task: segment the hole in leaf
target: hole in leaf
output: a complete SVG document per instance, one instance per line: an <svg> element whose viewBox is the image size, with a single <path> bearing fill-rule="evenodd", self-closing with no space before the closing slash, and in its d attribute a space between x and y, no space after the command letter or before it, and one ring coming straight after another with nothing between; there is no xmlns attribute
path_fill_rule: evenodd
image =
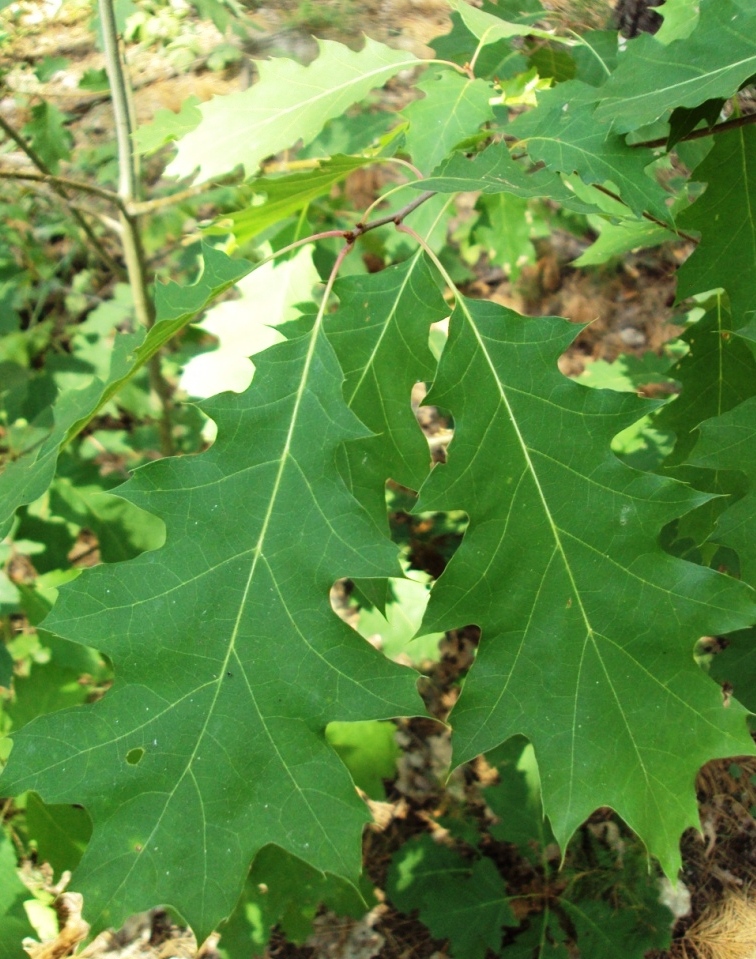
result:
<svg viewBox="0 0 756 959"><path fill-rule="evenodd" d="M138 765L144 755L144 749L140 747L129 750L126 756L127 763L133 766Z"/></svg>

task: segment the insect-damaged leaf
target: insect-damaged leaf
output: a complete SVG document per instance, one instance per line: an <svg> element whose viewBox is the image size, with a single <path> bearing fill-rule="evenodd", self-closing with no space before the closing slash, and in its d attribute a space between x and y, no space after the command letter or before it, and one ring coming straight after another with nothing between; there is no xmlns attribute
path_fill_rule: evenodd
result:
<svg viewBox="0 0 756 959"><path fill-rule="evenodd" d="M671 876L679 869L679 834L698 822L693 779L700 765L712 757L754 752L740 706L724 707L719 689L697 668L691 652L697 638L749 625L756 611L750 590L742 584L664 553L657 543L660 527L705 498L672 481L629 469L610 453L611 437L642 415L649 406L633 396L582 387L559 374L555 362L574 336L574 327L557 318L527 319L494 304L460 300L429 402L451 411L456 427L447 465L436 467L422 490L418 510L466 509L471 520L462 544L433 590L422 630L432 632L477 622L483 633L479 654L451 717L457 762L465 761L514 735L523 734L532 741L540 768L544 809L563 848L575 829L597 806L610 805L629 823Z"/></svg>
<svg viewBox="0 0 756 959"><path fill-rule="evenodd" d="M251 387L243 394L224 394L205 405L220 429L216 444L202 456L163 460L139 471L120 493L163 519L167 528L166 546L128 563L89 570L61 594L48 626L60 635L99 648L115 663L116 684L99 703L33 721L18 734L3 783L6 791L36 790L47 803L83 803L94 822L94 834L75 879L95 924L110 924L161 901L178 909L202 940L234 907L252 859L262 846L273 842L316 868L354 880L360 871L361 829L368 816L343 766L325 742L328 722L387 718L419 711L413 673L389 662L332 613L327 594L339 576L384 577L398 572L394 549L345 488L334 463L338 444L366 433L342 400L342 373L317 321L310 334L281 343L256 357L257 371Z"/></svg>

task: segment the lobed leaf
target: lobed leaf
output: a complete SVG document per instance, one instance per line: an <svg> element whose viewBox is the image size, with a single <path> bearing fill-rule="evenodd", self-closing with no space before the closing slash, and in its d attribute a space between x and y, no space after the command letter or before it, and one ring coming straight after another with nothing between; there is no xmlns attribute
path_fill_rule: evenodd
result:
<svg viewBox="0 0 756 959"><path fill-rule="evenodd" d="M356 52L335 41L318 40L319 56L308 67L284 58L258 63L259 81L245 91L213 99L199 106L202 118L197 127L178 141L178 153L166 170L169 175L188 176L198 169L200 182L230 171L241 163L247 176L254 175L263 159L293 145L300 139L305 146L316 137L327 121L344 113L346 109L402 70L417 66L421 61L407 51L399 51L367 38L363 49Z"/></svg>
<svg viewBox="0 0 756 959"><path fill-rule="evenodd" d="M132 351L141 338L138 334L122 334L116 337L111 363L110 377L106 383L95 377L84 389L63 392L52 408L53 425L42 440L23 452L21 456L7 464L0 475L0 540L10 531L15 511L21 506L31 503L47 491L54 478L60 451L71 435L75 435L79 424L92 418L104 404L103 395L113 395L116 391L109 392L113 383L122 381L132 367Z"/></svg>
<svg viewBox="0 0 756 959"><path fill-rule="evenodd" d="M166 545L127 563L90 569L62 592L47 625L59 635L100 648L115 663L116 683L101 702L34 720L17 734L2 784L9 793L34 789L48 803L75 802L86 806L95 828L75 880L98 927L160 902L175 906L202 940L234 908L251 861L264 845L276 844L318 869L355 881L360 871L360 832L369 815L323 733L327 724L412 714L419 708L413 673L386 660L332 612L327 594L340 576L383 577L398 573L395 550L346 490L334 463L340 443L365 436L365 429L343 404L341 371L318 322L307 335L281 343L256 357L257 372L247 393L218 396L204 407L219 425L216 444L201 456L161 460L137 472L119 493L165 521Z"/></svg>
<svg viewBox="0 0 756 959"><path fill-rule="evenodd" d="M614 185L627 205L640 217L644 211L650 211L666 222L670 222L670 214L666 204L667 194L658 183L645 173L645 168L655 159L651 150L628 146L622 137L607 131L596 123L593 114L597 90L577 80L571 80L538 94L538 107L519 116L507 128L509 133L521 138L531 158L545 163L548 169L566 174L577 173L586 184Z"/></svg>
<svg viewBox="0 0 756 959"><path fill-rule="evenodd" d="M724 708L719 690L697 667L691 654L696 638L747 626L756 615L752 592L742 584L664 553L656 542L662 525L707 498L673 482L627 468L610 453L611 438L647 411L649 405L632 396L584 388L559 374L555 361L573 338L574 327L556 318L526 319L496 304L459 300L437 379L427 400L453 412L456 427L447 465L436 467L422 490L417 510L466 509L471 521L462 544L434 588L422 627L426 632L477 623L483 632L480 650L451 718L456 761L461 763L519 733L532 741L540 769L544 809L563 848L578 825L599 805L612 806L638 834L670 876L680 867L679 836L698 821L693 781L699 766L711 758L754 751L739 705Z"/></svg>
<svg viewBox="0 0 756 959"><path fill-rule="evenodd" d="M737 92L742 83L756 73L756 12L750 0L701 0L699 22L689 37L676 40L666 45L650 35L645 34L635 39L620 58L617 68L601 89L601 101L595 113L596 120L613 124L617 132L627 132L663 117L675 107L694 107L712 98L728 98Z"/></svg>
<svg viewBox="0 0 756 959"><path fill-rule="evenodd" d="M596 207L577 198L558 176L546 170L531 172L524 166L513 159L506 147L500 144L492 144L471 160L457 153L439 166L434 175L410 184L413 188L448 193L471 191L480 191L487 194L506 193L525 198L548 197L577 212L596 212Z"/></svg>
<svg viewBox="0 0 756 959"><path fill-rule="evenodd" d="M484 122L493 119L493 110L489 102L492 92L491 85L481 79L471 80L453 71L447 70L436 74L427 74L415 86L424 93L424 97L411 103L404 111L404 116L410 124L406 137L406 147L414 163L422 172L429 173L444 160L461 141L475 133Z"/></svg>
<svg viewBox="0 0 756 959"><path fill-rule="evenodd" d="M394 858L389 873L386 890L391 902L401 911L407 913L417 909L419 916L435 938L449 939L452 954L459 959L484 959L488 950L499 951L504 925L515 926L517 922L506 895L506 885L491 859L483 857L470 862L465 860L456 852L437 843L427 834L418 839L404 844Z"/></svg>

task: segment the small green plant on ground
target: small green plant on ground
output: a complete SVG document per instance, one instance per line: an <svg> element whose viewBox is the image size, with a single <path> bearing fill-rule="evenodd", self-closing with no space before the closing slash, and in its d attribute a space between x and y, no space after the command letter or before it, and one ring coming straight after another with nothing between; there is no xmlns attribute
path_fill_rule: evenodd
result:
<svg viewBox="0 0 756 959"><path fill-rule="evenodd" d="M7 829L0 864L7 894L0 904L0 955L19 957L27 925L12 839L58 870L70 868L95 931L159 903L173 908L202 941L216 928L231 959L262 949L275 924L302 940L319 904L358 915L374 894L361 874L363 830L371 815L355 784L377 799L396 759L387 720L424 715L415 666L432 657L441 635L475 625L481 641L449 721L454 767L482 756L498 776L475 815L455 813L392 852L386 895L464 959L511 949L514 955L642 955L669 942L670 921L645 866L649 855L673 883L681 868L680 835L699 826L694 780L711 759L751 755L756 567L754 553L756 139L745 93L756 72L756 13L748 0L667 0L661 31L619 45L616 31L555 32L537 1L475 5L449 0L452 25L427 60L367 38L360 49L324 40L314 61L266 60L250 89L159 114L153 124L133 131L113 3L100 0L99 14L115 116L116 165L96 183L59 172L68 155L65 118L41 101L23 130L0 118L7 144L25 163L0 165L0 178L51 187L61 204L25 254L3 254L0 356L4 469L0 476L2 681ZM534 257L533 240L553 226L589 222L599 237L582 261L602 264L635 248L673 241L693 249L677 274L683 345L667 361L655 356L575 382L556 367L577 331L559 316L527 317L465 291L480 259L513 275ZM166 261L182 280L153 284L148 259L173 237L179 211L210 198L219 214ZM183 180L174 197L142 199L136 158L173 150L165 175ZM70 290L36 243L51 243L66 231L86 265ZM418 382L431 387L423 402L449 417L430 446L449 450L435 466L410 400ZM329 591L345 579L358 602L361 633L390 635L380 651L333 611ZM5 198L4 242L20 250L33 196ZM405 536L420 513L437 534L437 565L422 564ZM378 198L352 208L349 186L366 170L383 170ZM395 113L372 95L387 82L415 91ZM677 398L646 400L635 388L653 382L679 385ZM601 807L620 818L604 831L581 827ZM178 405L171 384L180 376L201 408ZM700 637L724 637L709 665ZM234 11L205 0L200 10L217 19Z"/></svg>

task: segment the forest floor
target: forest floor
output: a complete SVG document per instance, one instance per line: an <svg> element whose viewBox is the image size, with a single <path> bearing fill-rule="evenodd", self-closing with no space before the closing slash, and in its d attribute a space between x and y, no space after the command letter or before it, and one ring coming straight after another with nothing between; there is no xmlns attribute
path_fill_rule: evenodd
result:
<svg viewBox="0 0 756 959"><path fill-rule="evenodd" d="M688 251L677 246L637 252L610 267L578 271L569 265L589 243L568 233L556 233L538 243L536 263L525 267L515 283L496 268L479 274L466 290L532 315L561 315L586 326L560 364L565 375L578 375L592 359L613 360L622 353L658 352L677 331L673 323L674 271ZM685 875L674 950L661 956L726 955L715 951L718 942L736 939L740 927L756 929L756 915L745 892L756 879L756 829L750 810L756 806L756 762L712 763L702 771L698 784L704 835L692 831L684 836ZM387 801L373 804L375 822L366 833L364 869L381 890L391 855L410 836L426 830L434 812L462 803L486 816L482 790L493 773L480 762L456 771L448 781L444 779L450 750L445 726L430 719L397 723L403 752L395 780L386 783ZM5 85L0 112L16 124L20 108L16 92L45 92L76 118L70 126L76 138L94 145L113 136L109 102L102 95L82 93L77 82L83 71L103 66L82 12L25 30L0 65ZM308 5L310 16L302 18L302 4L294 0L261 6L254 13L261 29L250 53L307 51L308 33L355 42L361 32L421 54L429 40L447 29L447 7L441 0L364 0L359 4L336 0ZM383 902L360 920L349 920L325 913L316 920L316 931L304 946L295 946L277 934L268 948L269 959L444 959L446 944L432 939L424 925ZM216 959L217 936L198 948L192 936L172 923L160 908L132 919L122 930L106 932L84 947L80 900L72 893L60 898L65 927L58 940L29 950L34 959L191 959ZM251 81L248 63L222 72L206 70L207 57L223 38L212 26L194 24L192 60L178 63L155 46L129 51L138 120L148 122L159 108L177 109L190 93L203 99L245 86ZM426 698L431 715L443 720L457 695L458 681L472 661L476 638L473 630L444 639L441 662L427 666ZM605 3L553 2L549 5L569 16L588 18L593 27L609 21L610 11ZM33 76L31 68L44 57L67 56L71 65L42 84ZM592 823L597 832L609 815L599 811ZM423 425L432 433L438 425L426 417ZM756 957L756 951L726 954ZM729 911L722 920L722 902Z"/></svg>

